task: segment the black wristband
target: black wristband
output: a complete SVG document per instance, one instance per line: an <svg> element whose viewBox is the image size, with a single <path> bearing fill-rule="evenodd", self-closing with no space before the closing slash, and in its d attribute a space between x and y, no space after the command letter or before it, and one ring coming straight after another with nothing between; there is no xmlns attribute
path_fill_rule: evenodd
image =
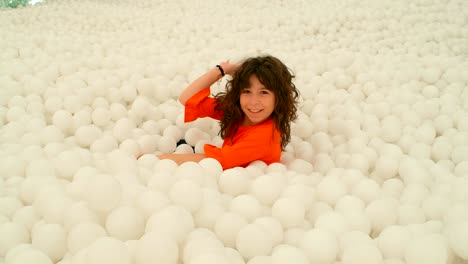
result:
<svg viewBox="0 0 468 264"><path fill-rule="evenodd" d="M225 73L223 69L220 65L216 65L216 66L219 70L220 71L222 76L225 76Z"/></svg>

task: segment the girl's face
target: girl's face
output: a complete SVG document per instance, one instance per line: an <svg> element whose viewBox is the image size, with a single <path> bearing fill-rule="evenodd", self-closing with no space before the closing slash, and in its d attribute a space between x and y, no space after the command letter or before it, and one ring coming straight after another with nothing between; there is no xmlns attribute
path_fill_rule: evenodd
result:
<svg viewBox="0 0 468 264"><path fill-rule="evenodd" d="M244 119L242 125L247 126L259 124L269 118L274 110L275 104L275 95L273 91L267 89L258 79L255 75L251 75L249 79L250 86L245 88L241 91L240 100L240 105L242 110L244 114Z"/></svg>

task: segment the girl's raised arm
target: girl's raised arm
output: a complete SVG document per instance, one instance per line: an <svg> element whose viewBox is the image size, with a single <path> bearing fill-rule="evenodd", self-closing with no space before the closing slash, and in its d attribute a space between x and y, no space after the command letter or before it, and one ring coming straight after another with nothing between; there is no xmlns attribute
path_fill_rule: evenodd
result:
<svg viewBox="0 0 468 264"><path fill-rule="evenodd" d="M212 68L204 74L191 83L180 95L178 99L184 106L188 99L189 99L195 94L201 90L205 88L209 87L221 78L222 76L221 70L217 66ZM237 70L240 65L238 64L231 64L227 61L219 64L224 73L231 75Z"/></svg>

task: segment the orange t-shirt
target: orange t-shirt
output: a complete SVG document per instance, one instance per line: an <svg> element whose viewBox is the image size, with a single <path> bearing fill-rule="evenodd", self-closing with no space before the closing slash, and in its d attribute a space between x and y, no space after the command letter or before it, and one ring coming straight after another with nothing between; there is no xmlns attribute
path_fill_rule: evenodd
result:
<svg viewBox="0 0 468 264"><path fill-rule="evenodd" d="M218 160L224 169L240 166L246 167L251 161L260 160L268 164L280 161L281 151L280 134L275 125L273 119L268 119L259 124L251 126L240 126L232 139L228 138L225 139L221 148L208 144L204 145L205 156ZM209 117L220 120L224 114L220 111L215 111L216 102L214 98L210 97L210 88L205 88L194 95L185 103L185 122L190 122L203 117Z"/></svg>

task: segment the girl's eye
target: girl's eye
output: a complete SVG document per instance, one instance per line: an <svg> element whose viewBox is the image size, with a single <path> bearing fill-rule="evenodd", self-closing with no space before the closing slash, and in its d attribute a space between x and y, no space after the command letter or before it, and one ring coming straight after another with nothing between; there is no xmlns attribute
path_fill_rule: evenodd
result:
<svg viewBox="0 0 468 264"><path fill-rule="evenodd" d="M250 93L250 91L246 89L245 89L241 92L244 93Z"/></svg>

